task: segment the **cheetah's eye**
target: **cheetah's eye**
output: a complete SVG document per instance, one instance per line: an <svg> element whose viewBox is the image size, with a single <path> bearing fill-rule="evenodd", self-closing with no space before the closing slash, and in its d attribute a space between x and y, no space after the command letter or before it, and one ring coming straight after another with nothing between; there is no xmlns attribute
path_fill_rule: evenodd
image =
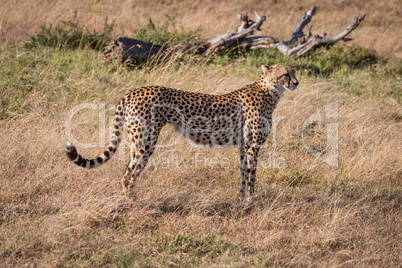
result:
<svg viewBox="0 0 402 268"><path fill-rule="evenodd" d="M284 76L290 81L291 81L291 78L289 74L285 74Z"/></svg>

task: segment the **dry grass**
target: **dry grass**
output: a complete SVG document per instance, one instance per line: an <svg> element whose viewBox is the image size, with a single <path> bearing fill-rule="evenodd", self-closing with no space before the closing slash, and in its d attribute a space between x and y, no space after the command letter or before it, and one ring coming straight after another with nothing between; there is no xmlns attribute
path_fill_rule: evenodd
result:
<svg viewBox="0 0 402 268"><path fill-rule="evenodd" d="M351 1L338 0L329 2L321 0L317 1L310 0L297 3L293 1L250 1L246 2L236 1L199 1L195 2L187 1L166 1L162 4L158 1L106 1L81 1L77 0L65 1L40 1L2 0L0 14L0 41L23 40L36 31L42 23L55 24L61 20L70 20L76 11L79 20L90 29L102 29L105 18L116 21L116 34L123 32L129 35L136 29L147 24L150 17L154 22L162 24L166 22L166 15L175 19L177 25L181 26L189 32L201 28L201 35L205 38L212 38L224 33L234 30L238 23L235 15L247 11L251 12L255 10L268 17L263 27L262 34L284 39L289 37L301 15L314 4L318 5L319 9L312 22L314 33L338 34L354 17L366 13L367 17L357 30L352 33L350 37L357 39L353 42L365 48L375 49L381 56L390 57L402 57L402 45L400 37L402 33L401 4L396 0L387 1L363 0Z"/></svg>
<svg viewBox="0 0 402 268"><path fill-rule="evenodd" d="M400 95L401 77L387 74L387 66L337 72L326 78L306 75L305 69L296 70L301 83L297 91L285 93L275 113L278 122L275 138L271 135L266 148L262 149L255 196L243 200L238 197L240 182L237 148L211 150L196 148L181 139L173 146L158 148L137 184L137 201L129 206L121 193L120 179L128 157L123 148L108 164L89 172L67 162L64 152L66 114L75 106L85 102L115 105L124 93L138 86L157 84L187 90L219 94L234 90L254 80L258 71L239 60L229 65L205 65L191 61L181 65L175 63L150 69L130 70L118 65L98 66L98 52L84 50L68 51L39 50L27 51L18 46L0 51L0 63L12 59L11 63L1 65L1 97L5 99L30 87L35 88L19 99L24 100L9 118L0 121L0 256L0 263L7 267L36 266L107 266L129 267L133 266L270 267L286 266L353 267L397 267L401 264L402 218L401 154L402 140ZM292 4L285 8L280 4L249 3L212 4L167 1L163 9L156 3L126 4L131 8L123 9L106 1L100 1L97 22L106 14L116 17L118 25L129 31L133 15L140 24L145 24L149 16L166 13L177 14L177 23L192 30L202 24L204 36L213 36L235 26L234 13L259 6L268 15L280 18L278 23L287 22L284 14L293 14L291 26L297 21L300 5ZM398 11L397 1L384 4L369 2L347 2L331 4L318 12L315 25L331 31L348 22L350 17L367 8L369 17L356 34L356 42L390 55L399 53L400 19L395 16L377 16L378 24L374 24L374 14L383 14L393 7ZM18 40L35 30L41 21L53 21L57 18L69 19L72 4L51 1L44 2L8 1L0 12L1 36L8 40ZM81 141L96 142L98 135L98 111L86 110L73 117L73 134ZM327 128L331 124L338 124L339 167L331 167L311 155L306 148L325 149ZM92 1L84 3L77 1L76 6L81 18L92 28L94 22ZM312 129L314 135L301 136L304 122L318 110L324 120ZM392 32L391 46L376 47L371 41L386 36L387 31ZM162 134L159 144L166 144L178 138L167 128ZM326 117L326 106L337 102L339 112L332 118ZM86 156L93 156L103 150L96 148L80 150ZM29 6L33 15L27 19L23 15ZM227 23L218 25L213 21L221 21L227 15ZM15 93L5 89L11 86L16 88ZM275 30L272 35L281 36L282 32ZM303 10L313 2L303 3Z"/></svg>

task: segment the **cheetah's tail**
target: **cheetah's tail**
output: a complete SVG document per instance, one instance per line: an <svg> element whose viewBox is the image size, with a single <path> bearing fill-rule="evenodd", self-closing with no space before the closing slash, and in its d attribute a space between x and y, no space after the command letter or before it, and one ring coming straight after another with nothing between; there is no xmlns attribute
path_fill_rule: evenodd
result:
<svg viewBox="0 0 402 268"><path fill-rule="evenodd" d="M107 162L114 154L118 148L121 141L122 132L123 130L122 103L117 107L116 113L113 124L114 130L111 140L108 146L106 147L104 152L99 156L95 158L91 159L87 159L78 154L75 146L68 141L66 142L65 146L66 154L70 161L79 166L83 167L87 169L91 169L96 168Z"/></svg>

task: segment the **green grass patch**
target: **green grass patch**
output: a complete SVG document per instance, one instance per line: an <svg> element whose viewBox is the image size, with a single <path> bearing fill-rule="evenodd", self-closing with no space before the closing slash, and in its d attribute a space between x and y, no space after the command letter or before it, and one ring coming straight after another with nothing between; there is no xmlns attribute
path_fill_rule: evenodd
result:
<svg viewBox="0 0 402 268"><path fill-rule="evenodd" d="M136 263L137 256L138 254L134 251L125 252L122 250L118 250L114 256L107 255L104 257L104 261L106 261L106 263L112 263L117 267L132 267L134 263Z"/></svg>
<svg viewBox="0 0 402 268"><path fill-rule="evenodd" d="M376 55L374 51L368 50L357 46L347 47L341 44L337 44L329 48L325 47L315 50L304 56L299 58L290 57L286 56L274 49L257 49L250 52L243 51L242 49L235 49L222 53L211 61L216 64L227 65L233 63L234 61L238 61L247 66L253 67L258 67L262 64L269 65L280 63L291 65L298 70L305 70L306 74L324 77L328 77L335 73L341 73L345 74L351 70L370 68L383 61ZM397 72L396 70L391 70L391 74Z"/></svg>
<svg viewBox="0 0 402 268"><path fill-rule="evenodd" d="M161 253L167 251L171 253L185 253L194 255L200 257L206 255L210 257L216 257L221 254L229 250L236 248L236 245L230 242L221 239L218 235L212 234L199 238L195 238L190 235L157 236L156 246Z"/></svg>
<svg viewBox="0 0 402 268"><path fill-rule="evenodd" d="M93 100L95 96L117 85L116 80L120 80L120 75L124 75L127 69L118 69L116 74L108 71L109 65L102 69L98 67L99 54L91 50L59 50L50 48L42 49L29 50L19 47L10 47L0 51L0 102L0 119L12 118L18 116L30 113L46 114L51 113L58 113L61 107L80 101L89 101Z"/></svg>
<svg viewBox="0 0 402 268"><path fill-rule="evenodd" d="M40 27L40 30L30 37L25 43L25 47L29 49L41 47L48 47L60 49L68 48L69 49L84 48L89 47L95 49L99 49L103 47L103 45L111 40L114 23L109 23L106 18L103 29L100 33L95 31L91 32L83 26L79 24L77 17L77 12L75 12L74 18L67 21L60 21L54 28L52 24L48 25L45 24Z"/></svg>

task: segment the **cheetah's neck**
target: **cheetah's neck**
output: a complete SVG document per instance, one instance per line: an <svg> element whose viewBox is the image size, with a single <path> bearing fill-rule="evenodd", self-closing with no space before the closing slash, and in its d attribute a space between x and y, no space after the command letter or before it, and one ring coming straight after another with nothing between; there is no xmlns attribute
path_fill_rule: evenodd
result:
<svg viewBox="0 0 402 268"><path fill-rule="evenodd" d="M286 87L275 85L270 85L270 90L273 94L275 96L279 99L282 95L286 89L284 88Z"/></svg>

